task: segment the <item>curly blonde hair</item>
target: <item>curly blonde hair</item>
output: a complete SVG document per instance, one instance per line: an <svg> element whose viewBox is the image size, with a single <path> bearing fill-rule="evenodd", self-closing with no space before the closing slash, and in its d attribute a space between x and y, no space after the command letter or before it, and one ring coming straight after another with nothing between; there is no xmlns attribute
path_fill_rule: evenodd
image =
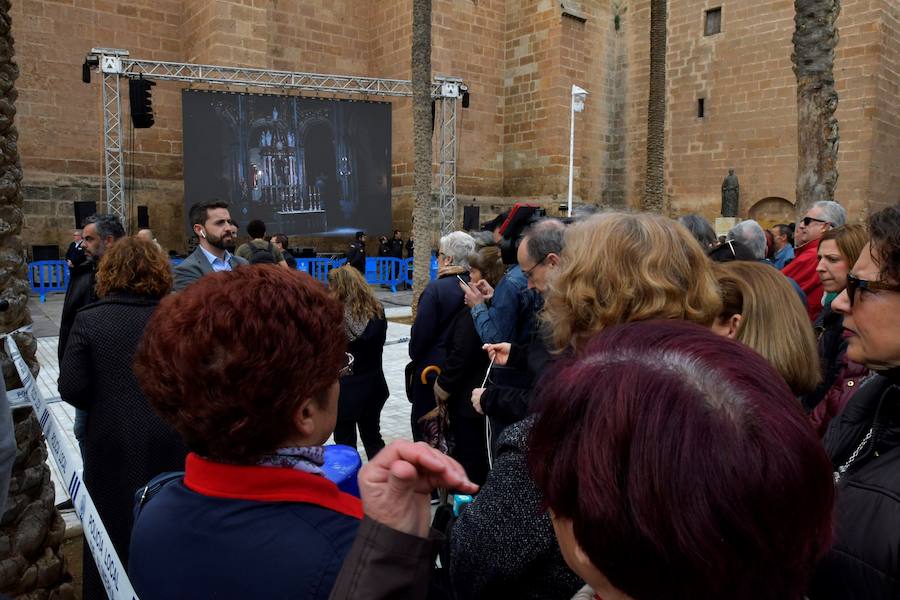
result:
<svg viewBox="0 0 900 600"><path fill-rule="evenodd" d="M161 298L170 292L173 284L173 279L168 259L155 242L143 240L132 235L118 240L107 248L99 263L96 279L96 292L99 297L104 297L112 293L125 293L155 298Z"/></svg>
<svg viewBox="0 0 900 600"><path fill-rule="evenodd" d="M710 264L702 249L686 228L672 220L655 214L604 213L574 225L567 229L560 270L549 286L543 317L552 332L552 342L558 352L570 347L578 351L591 336L608 327L620 323L653 319L683 319L709 327L720 312L721 301Z"/></svg>
<svg viewBox="0 0 900 600"><path fill-rule="evenodd" d="M357 269L349 265L345 265L339 268L330 270L327 277L329 288L334 295L339 299L354 318L363 320L384 317L384 310L382 304L376 299L364 277Z"/></svg>

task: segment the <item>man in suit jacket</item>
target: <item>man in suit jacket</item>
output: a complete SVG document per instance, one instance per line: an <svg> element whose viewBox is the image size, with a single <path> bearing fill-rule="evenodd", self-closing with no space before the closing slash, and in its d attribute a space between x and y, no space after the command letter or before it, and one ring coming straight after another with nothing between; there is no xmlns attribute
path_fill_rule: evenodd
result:
<svg viewBox="0 0 900 600"><path fill-rule="evenodd" d="M213 201L194 204L190 209L189 216L194 233L198 236L199 244L195 251L174 268L174 291L180 291L206 274L223 271L229 271L239 266L249 264L246 260L231 254L229 250L234 248L237 231L236 223L231 219L227 203L220 201Z"/></svg>

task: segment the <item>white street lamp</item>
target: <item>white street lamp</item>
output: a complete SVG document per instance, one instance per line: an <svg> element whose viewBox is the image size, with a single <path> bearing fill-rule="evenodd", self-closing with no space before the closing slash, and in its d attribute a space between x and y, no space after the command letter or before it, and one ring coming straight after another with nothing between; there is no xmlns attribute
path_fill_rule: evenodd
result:
<svg viewBox="0 0 900 600"><path fill-rule="evenodd" d="M576 85L572 85L571 96L571 114L570 137L569 167L568 190L568 217L572 217L572 199L573 177L574 151L574 135L575 113L583 111L585 99L589 92Z"/></svg>

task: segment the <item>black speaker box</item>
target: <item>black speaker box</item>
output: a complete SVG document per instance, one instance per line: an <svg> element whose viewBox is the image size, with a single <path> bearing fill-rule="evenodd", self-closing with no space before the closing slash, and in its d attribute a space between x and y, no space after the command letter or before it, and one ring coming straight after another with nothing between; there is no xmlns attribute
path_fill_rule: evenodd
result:
<svg viewBox="0 0 900 600"><path fill-rule="evenodd" d="M75 201L73 205L74 206L75 228L78 229L83 229L84 225L84 220L88 217L95 215L97 212L96 202L92 201Z"/></svg>
<svg viewBox="0 0 900 600"><path fill-rule="evenodd" d="M34 261L47 260L59 260L60 256L60 250L58 246L54 245L32 245L32 255Z"/></svg>
<svg viewBox="0 0 900 600"><path fill-rule="evenodd" d="M150 229L149 208L146 206L142 206L138 205L137 208L137 221L138 229Z"/></svg>
<svg viewBox="0 0 900 600"><path fill-rule="evenodd" d="M463 231L475 231L479 230L480 212L480 207L476 206L464 206L463 223Z"/></svg>

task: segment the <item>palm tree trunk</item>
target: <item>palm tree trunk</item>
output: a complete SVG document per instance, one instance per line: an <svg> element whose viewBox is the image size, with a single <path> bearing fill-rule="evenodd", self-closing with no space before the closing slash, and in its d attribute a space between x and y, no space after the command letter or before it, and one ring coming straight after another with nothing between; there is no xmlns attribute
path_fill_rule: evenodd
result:
<svg viewBox="0 0 900 600"><path fill-rule="evenodd" d="M795 0L795 27L792 59L797 80L798 128L798 165L796 195L796 208L801 214L815 201L833 200L838 174L836 165L839 142L839 130L835 113L838 101L833 72L835 51L839 38L836 22L841 9L840 0Z"/></svg>
<svg viewBox="0 0 900 600"><path fill-rule="evenodd" d="M414 146L414 179L415 201L413 215L413 232L415 240L413 291L413 310L415 315L418 299L430 279L430 251L432 243L432 164L431 67L431 23L432 5L431 0L413 0L412 41L411 63L413 94L412 102Z"/></svg>
<svg viewBox="0 0 900 600"><path fill-rule="evenodd" d="M667 11L667 0L650 0L650 69L648 113L647 150L645 188L642 206L647 211L661 212L665 205L665 187L664 176L665 154L666 83Z"/></svg>
<svg viewBox="0 0 900 600"><path fill-rule="evenodd" d="M55 495L40 427L32 409L23 407L13 412L17 449L5 512L0 519L0 592L18 597L67 599L75 596L59 549L66 527L54 503ZM26 253L21 239L23 199L20 188L22 175L16 143L18 136L14 121L18 68L13 59L14 53L9 0L0 0L0 292L10 307L0 314L0 332L7 333L29 325L32 321L27 306L30 290L27 281ZM36 375L38 369L35 354L37 345L31 332L19 332L13 335L25 360ZM4 350L0 349L0 360L7 389L17 388L22 384Z"/></svg>

